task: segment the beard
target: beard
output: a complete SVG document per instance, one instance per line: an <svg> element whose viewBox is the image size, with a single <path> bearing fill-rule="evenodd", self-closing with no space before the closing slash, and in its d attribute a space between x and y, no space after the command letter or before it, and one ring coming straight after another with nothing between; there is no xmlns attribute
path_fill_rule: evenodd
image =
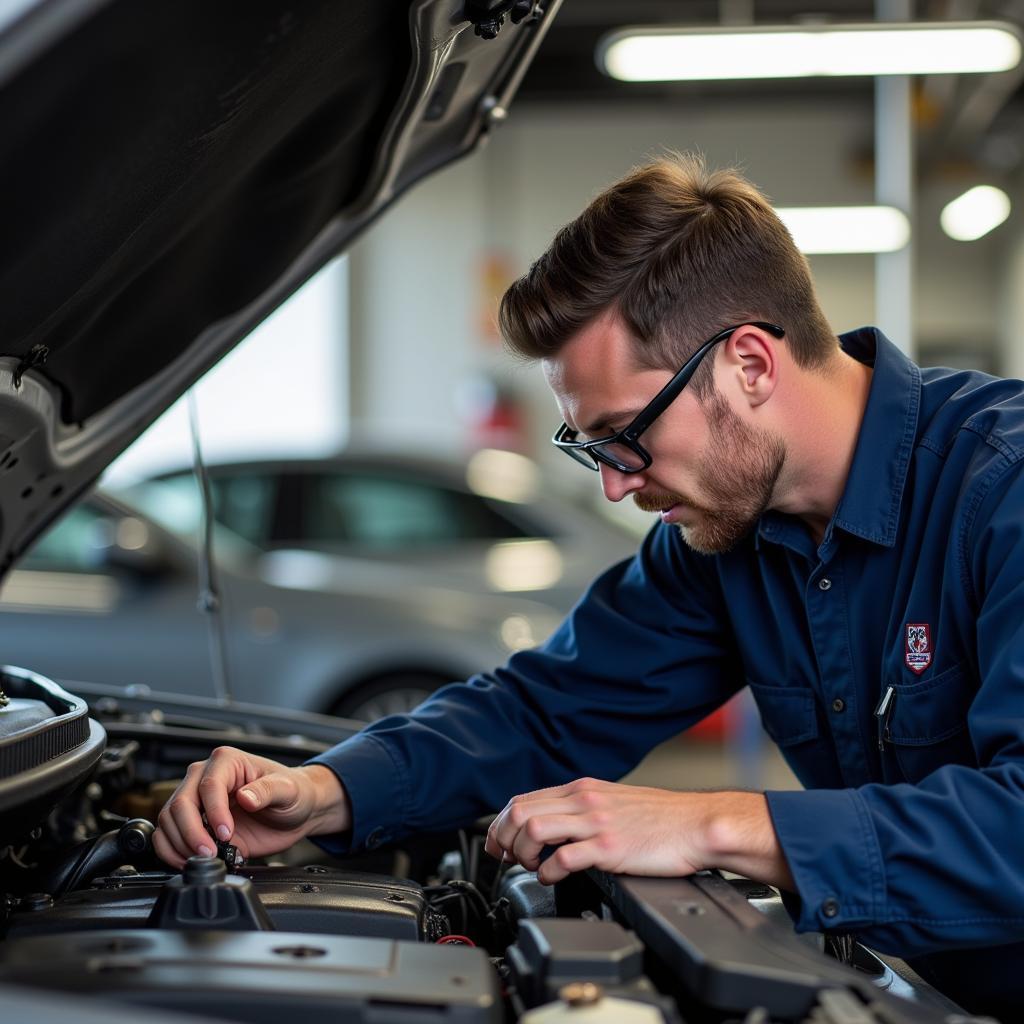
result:
<svg viewBox="0 0 1024 1024"><path fill-rule="evenodd" d="M749 428L732 410L721 394L715 391L709 400L706 409L711 439L699 458L698 483L705 498L701 504L685 495L668 492L648 492L633 495L635 504L644 511L656 512L681 504L696 513L696 522L688 525L678 524L683 540L694 550L702 554L717 554L729 551L751 532L769 505L786 457L785 443L770 432Z"/></svg>

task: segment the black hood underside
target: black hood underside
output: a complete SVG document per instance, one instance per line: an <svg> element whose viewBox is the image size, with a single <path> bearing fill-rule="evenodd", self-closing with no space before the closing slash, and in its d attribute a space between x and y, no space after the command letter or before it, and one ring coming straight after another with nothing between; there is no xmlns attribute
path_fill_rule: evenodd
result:
<svg viewBox="0 0 1024 1024"><path fill-rule="evenodd" d="M493 0L214 0L12 0L0 10L0 187L5 202L0 269L0 575L53 519L175 399L416 181L473 150L502 119L558 5Z"/></svg>
<svg viewBox="0 0 1024 1024"><path fill-rule="evenodd" d="M196 0L149 0L104 5L0 92L0 115L7 153L0 166L0 193L5 197L4 258L0 267L0 352L23 360L45 358L44 375L62 386L61 419L80 422L155 373L206 326L245 306L273 282L331 217L357 199L410 68L409 2L310 0L289 7L265 0L209 3Z"/></svg>

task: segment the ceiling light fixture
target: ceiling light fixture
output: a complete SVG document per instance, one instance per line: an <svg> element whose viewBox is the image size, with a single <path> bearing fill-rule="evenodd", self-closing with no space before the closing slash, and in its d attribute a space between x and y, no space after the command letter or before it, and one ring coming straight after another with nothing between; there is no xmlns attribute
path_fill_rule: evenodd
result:
<svg viewBox="0 0 1024 1024"><path fill-rule="evenodd" d="M623 28L607 35L597 44L597 66L609 76L625 81L684 81L1001 72L1019 65L1023 45L1016 27L1003 22L913 22L900 23L724 28Z"/></svg>
<svg viewBox="0 0 1024 1024"><path fill-rule="evenodd" d="M982 237L1004 222L1010 214L1011 202L1006 193L993 186L980 185L970 189L946 205L939 216L941 225L947 236L960 241L972 241Z"/></svg>
<svg viewBox="0 0 1024 1024"><path fill-rule="evenodd" d="M775 211L791 233L798 248L807 255L826 254L872 254L897 251L906 245L910 237L910 225L907 216L897 208L886 206L826 207L780 208Z"/></svg>

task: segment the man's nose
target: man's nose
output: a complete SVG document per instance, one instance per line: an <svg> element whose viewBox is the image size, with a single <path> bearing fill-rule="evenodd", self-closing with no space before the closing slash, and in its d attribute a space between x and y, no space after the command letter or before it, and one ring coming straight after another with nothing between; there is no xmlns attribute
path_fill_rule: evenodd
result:
<svg viewBox="0 0 1024 1024"><path fill-rule="evenodd" d="M643 472L622 472L601 462L599 469L602 489L606 498L614 503L620 501L625 497L644 486Z"/></svg>

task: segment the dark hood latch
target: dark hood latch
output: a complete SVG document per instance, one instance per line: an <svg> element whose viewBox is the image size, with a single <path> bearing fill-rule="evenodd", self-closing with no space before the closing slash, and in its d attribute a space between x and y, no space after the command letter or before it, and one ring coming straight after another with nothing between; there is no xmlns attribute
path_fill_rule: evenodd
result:
<svg viewBox="0 0 1024 1024"><path fill-rule="evenodd" d="M467 0L464 13L467 20L474 24L474 33L484 39L496 38L503 25L507 15L515 25L526 21L537 21L543 12L538 0Z"/></svg>

